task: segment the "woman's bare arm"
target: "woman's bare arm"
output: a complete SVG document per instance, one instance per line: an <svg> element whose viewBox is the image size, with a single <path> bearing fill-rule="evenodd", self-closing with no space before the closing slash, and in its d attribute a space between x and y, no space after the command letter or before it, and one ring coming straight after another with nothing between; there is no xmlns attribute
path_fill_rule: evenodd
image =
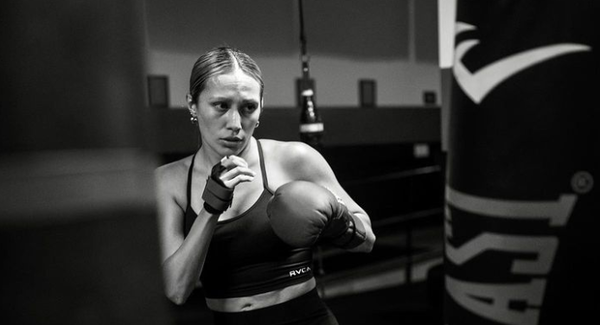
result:
<svg viewBox="0 0 600 325"><path fill-rule="evenodd" d="M184 238L183 232L184 224L184 208L179 205L176 199L177 187L182 185L178 182L174 182L175 178L168 169L159 168L156 172L158 220L158 225L161 248L161 256L166 296L176 304L183 304L194 289L201 273L210 242L218 219L218 215L212 215L202 209L190 230L188 236Z"/></svg>
<svg viewBox="0 0 600 325"><path fill-rule="evenodd" d="M186 179L180 178L188 173L174 170L173 165L156 169L155 177L157 186L158 224L161 247L162 263L166 294L170 300L177 304L183 304L194 289L202 272L204 263L215 228L221 213L209 213L203 205L187 236L183 236L185 208L178 202L187 202L187 199L178 198L186 184ZM244 182L251 182L256 174L249 168L247 163L244 159L234 156L230 156L220 162L225 168L222 174L217 176L222 184L231 189Z"/></svg>

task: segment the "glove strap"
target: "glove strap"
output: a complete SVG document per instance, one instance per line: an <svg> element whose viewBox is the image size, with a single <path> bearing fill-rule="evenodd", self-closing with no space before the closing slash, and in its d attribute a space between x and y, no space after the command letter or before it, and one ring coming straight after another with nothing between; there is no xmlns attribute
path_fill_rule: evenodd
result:
<svg viewBox="0 0 600 325"><path fill-rule="evenodd" d="M357 217L350 213L345 205L338 203L339 205L338 213L330 218L328 223L322 234L323 238L326 238L329 243L340 248L347 249L351 249L356 247L366 241L366 232L362 223Z"/></svg>
<svg viewBox="0 0 600 325"><path fill-rule="evenodd" d="M219 163L212 168L211 175L207 178L206 185L203 192L202 197L204 201L204 207L206 211L212 214L220 214L226 211L231 206L233 197L233 189L226 187L219 177L222 172L225 168Z"/></svg>

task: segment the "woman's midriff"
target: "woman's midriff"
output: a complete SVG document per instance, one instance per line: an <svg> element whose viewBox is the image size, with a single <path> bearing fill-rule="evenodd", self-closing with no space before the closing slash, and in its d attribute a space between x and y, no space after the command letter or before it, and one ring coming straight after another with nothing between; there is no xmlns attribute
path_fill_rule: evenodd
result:
<svg viewBox="0 0 600 325"><path fill-rule="evenodd" d="M253 310L271 306L285 302L300 296L310 291L315 288L316 282L314 278L312 278L304 282L281 289L276 290L269 292L247 297L223 298L206 298L206 302L209 309L220 312L240 312Z"/></svg>

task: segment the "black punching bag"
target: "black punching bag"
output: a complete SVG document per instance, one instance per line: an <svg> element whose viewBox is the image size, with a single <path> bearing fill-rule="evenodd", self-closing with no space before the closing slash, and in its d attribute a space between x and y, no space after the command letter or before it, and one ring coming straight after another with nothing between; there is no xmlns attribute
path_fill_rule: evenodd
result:
<svg viewBox="0 0 600 325"><path fill-rule="evenodd" d="M79 0L48 1L42 0L16 1L0 1L1 83L0 110L0 275L0 324L169 324L167 299L163 295L155 214L152 173L156 165L147 140L148 120L144 111L143 2L130 0L83 1Z"/></svg>
<svg viewBox="0 0 600 325"><path fill-rule="evenodd" d="M450 118L445 229L445 323L449 325L486 324L534 325L539 324L581 324L597 318L599 303L596 295L600 290L600 255L596 252L600 246L600 199L597 182L600 175L600 111L598 101L600 86L600 19L600 2L589 0L502 0L458 0Z"/></svg>

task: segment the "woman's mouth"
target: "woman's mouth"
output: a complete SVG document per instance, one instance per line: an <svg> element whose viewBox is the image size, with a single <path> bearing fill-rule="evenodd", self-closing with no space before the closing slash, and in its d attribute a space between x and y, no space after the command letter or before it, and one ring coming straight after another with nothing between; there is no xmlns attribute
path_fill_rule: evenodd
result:
<svg viewBox="0 0 600 325"><path fill-rule="evenodd" d="M243 139L239 137L226 137L221 139L225 144L227 146L235 146L240 144L241 142L242 144Z"/></svg>

